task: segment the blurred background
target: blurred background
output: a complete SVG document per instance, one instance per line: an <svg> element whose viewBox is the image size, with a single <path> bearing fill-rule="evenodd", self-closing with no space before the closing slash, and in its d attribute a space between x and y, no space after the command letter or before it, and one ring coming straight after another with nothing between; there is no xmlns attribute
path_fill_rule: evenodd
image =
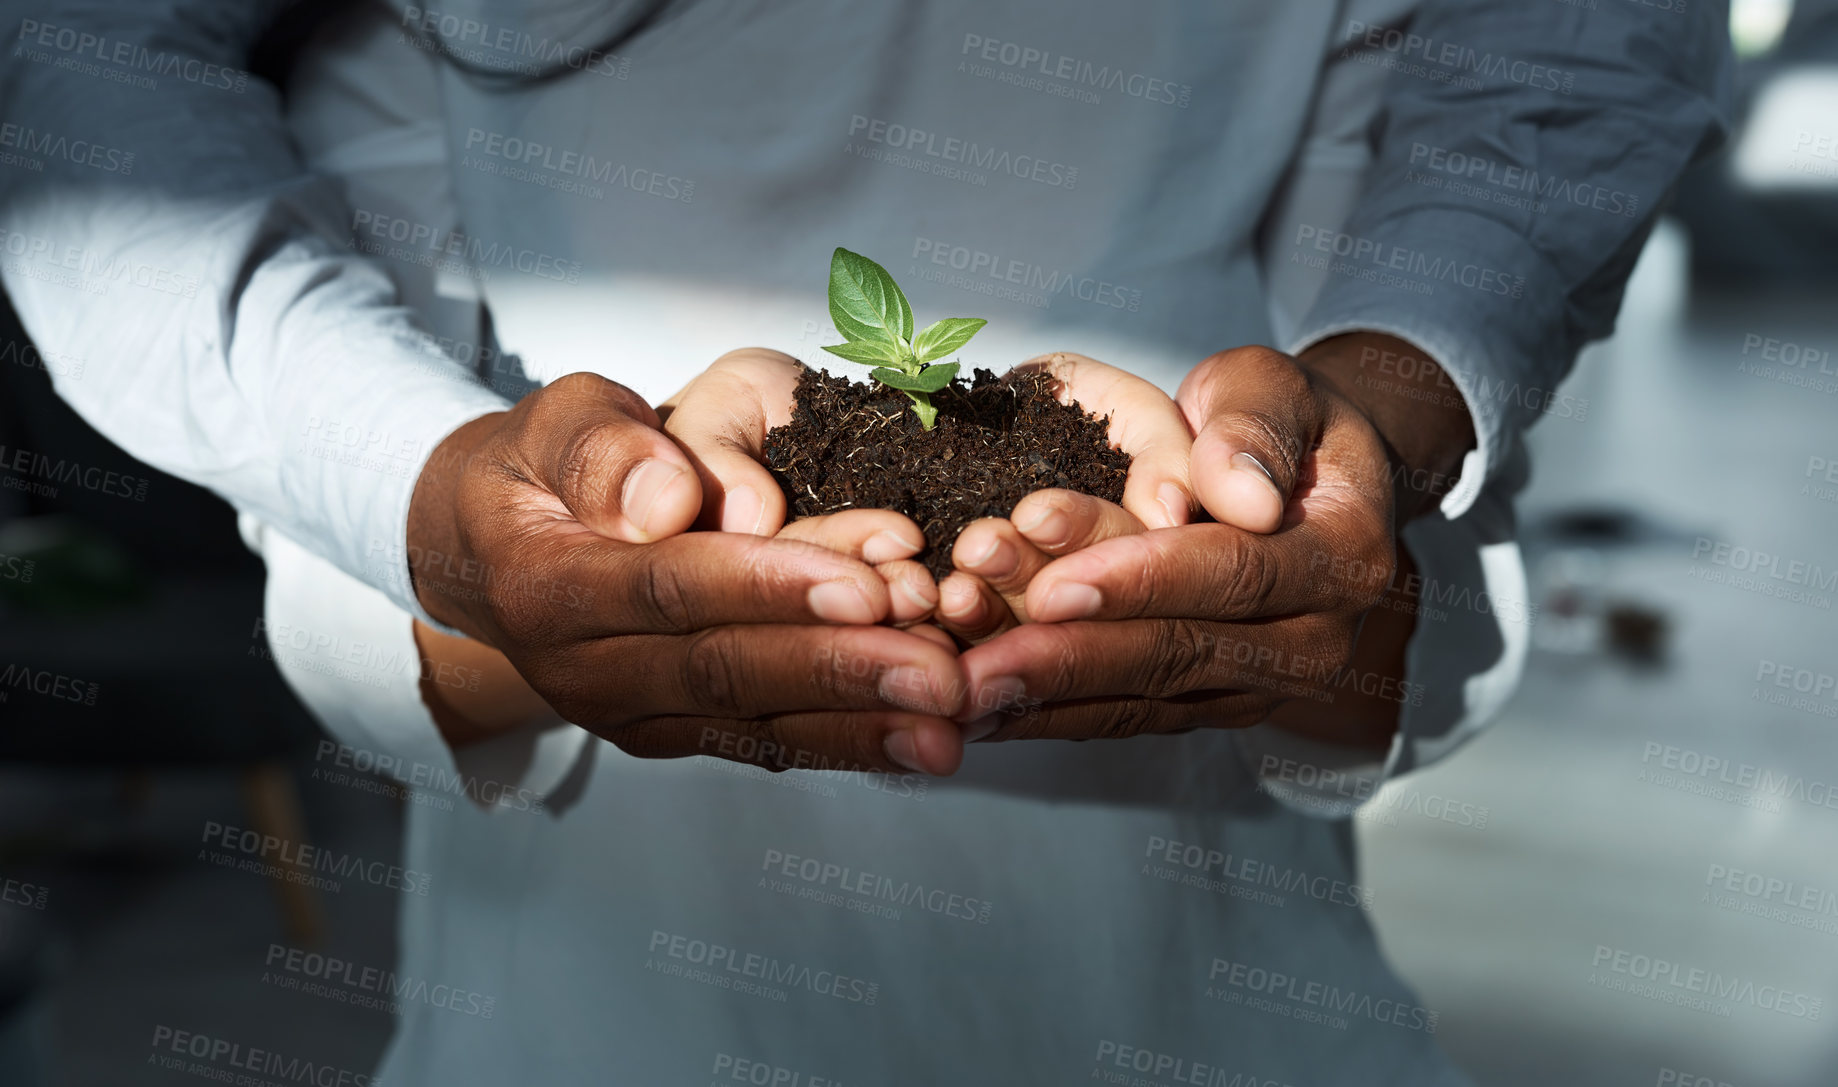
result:
<svg viewBox="0 0 1838 1087"><path fill-rule="evenodd" d="M1535 650L1522 687L1498 724L1457 756L1389 787L1356 820L1364 870L1385 952L1440 1018L1441 1042L1478 1083L1830 1087L1838 1076L1838 934L1838 102L1838 0L1737 0L1731 27L1742 60L1740 126L1725 153L1690 177L1637 267L1615 338L1589 349L1532 434L1534 481L1521 504ZM391 1030L388 1014L281 987L254 964L279 940L382 969L394 960L394 892L357 884L327 895L201 861L198 827L214 820L387 862L400 851L401 800L393 785L336 767L319 749L320 733L277 677L260 630L262 572L221 501L130 458L82 423L53 393L49 375L83 363L38 354L8 311L0 315L0 465L26 454L118 473L96 489L0 470L0 992L0 1069L71 1087L123 1083L148 1059L141 1028L150 1002L177 1022L212 1022L227 1036L291 1036L335 1068L372 1068ZM1699 1008L1663 1002L1638 986L1645 956L1737 983Z"/></svg>

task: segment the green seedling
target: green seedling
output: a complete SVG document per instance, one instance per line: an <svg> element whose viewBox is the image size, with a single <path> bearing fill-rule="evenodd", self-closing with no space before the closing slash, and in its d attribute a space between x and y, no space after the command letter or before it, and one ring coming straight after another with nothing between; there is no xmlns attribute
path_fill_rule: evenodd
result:
<svg viewBox="0 0 1838 1087"><path fill-rule="evenodd" d="M960 368L957 362L933 364L937 360L962 348L987 322L980 318L945 318L915 333L913 313L907 298L887 271L873 260L839 247L833 254L829 288L829 308L835 326L848 342L822 348L846 360L873 367L870 376L885 386L902 392L913 402L913 409L924 430L933 429L938 412L929 397L950 384Z"/></svg>

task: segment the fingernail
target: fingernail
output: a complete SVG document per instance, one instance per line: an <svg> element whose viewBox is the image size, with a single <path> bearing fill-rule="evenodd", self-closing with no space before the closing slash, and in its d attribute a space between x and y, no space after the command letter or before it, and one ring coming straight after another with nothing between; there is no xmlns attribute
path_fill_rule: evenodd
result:
<svg viewBox="0 0 1838 1087"><path fill-rule="evenodd" d="M922 611L930 611L938 605L939 601L934 598L929 599L921 590L922 586L906 578L900 578L895 581L896 588L910 604Z"/></svg>
<svg viewBox="0 0 1838 1087"><path fill-rule="evenodd" d="M751 487L743 485L728 490L723 502L722 531L758 535L765 513L765 503L759 493Z"/></svg>
<svg viewBox="0 0 1838 1087"><path fill-rule="evenodd" d="M1018 531L1029 534L1042 523L1049 514L1053 511L1053 507L1043 502L1037 502L1032 506L1027 514L1020 518L1011 518Z"/></svg>
<svg viewBox="0 0 1838 1087"><path fill-rule="evenodd" d="M909 729L891 733L883 740L883 749L889 760L910 771L918 773L926 772L920 763L913 733Z"/></svg>
<svg viewBox="0 0 1838 1087"><path fill-rule="evenodd" d="M995 732L999 725L997 718L991 715L962 726L962 741L967 744L980 741Z"/></svg>
<svg viewBox="0 0 1838 1087"><path fill-rule="evenodd" d="M1272 492L1281 500L1281 492L1268 468L1257 458L1249 452L1241 451L1231 457L1233 469L1257 474L1269 487Z"/></svg>
<svg viewBox="0 0 1838 1087"><path fill-rule="evenodd" d="M684 469L672 463L654 458L644 461L628 475L622 492L621 512L643 534L650 536L650 522L662 496L685 476Z"/></svg>
<svg viewBox="0 0 1838 1087"><path fill-rule="evenodd" d="M974 585L962 579L948 578L940 586L940 607L945 614L961 621L970 621L976 610L981 598Z"/></svg>
<svg viewBox="0 0 1838 1087"><path fill-rule="evenodd" d="M1046 595L1039 613L1031 616L1035 620L1049 622L1086 618L1096 613L1101 606L1102 598L1098 590L1091 586L1079 583L1067 582L1053 587Z"/></svg>
<svg viewBox="0 0 1838 1087"><path fill-rule="evenodd" d="M928 676L923 666L901 665L894 668L884 675L878 685L878 696L884 701L905 709L929 712L934 709L929 695Z"/></svg>
<svg viewBox="0 0 1838 1087"><path fill-rule="evenodd" d="M996 716L1022 706L1026 691L1025 682L1018 676L998 676L987 679L978 687L971 703L966 712L973 715L966 728L982 728L976 738L989 734L999 723ZM966 743L972 738L966 731Z"/></svg>
<svg viewBox="0 0 1838 1087"><path fill-rule="evenodd" d="M807 602L813 614L824 621L851 624L869 624L875 621L874 609L865 594L850 581L831 581L816 584L807 592Z"/></svg>
<svg viewBox="0 0 1838 1087"><path fill-rule="evenodd" d="M999 537L991 533L986 533L987 543L973 554L966 551L960 560L965 567L972 567L979 566L987 562L995 553L1001 541Z"/></svg>
<svg viewBox="0 0 1838 1087"><path fill-rule="evenodd" d="M902 531L888 529L879 531L864 542L862 552L864 561L872 564L897 560L911 556L925 546L923 539L914 540Z"/></svg>
<svg viewBox="0 0 1838 1087"><path fill-rule="evenodd" d="M1013 574L1019 565L1019 554L1017 549L1007 541L997 537L992 547L967 565L973 571L987 578L1003 578Z"/></svg>
<svg viewBox="0 0 1838 1087"><path fill-rule="evenodd" d="M1071 534L1071 521L1065 511L1053 506L1045 506L1031 512L1024 522L1016 522L1016 528L1038 545L1048 547L1057 546L1066 542Z"/></svg>
<svg viewBox="0 0 1838 1087"><path fill-rule="evenodd" d="M1185 491L1174 482L1164 482L1158 489L1157 501L1166 514L1170 527L1188 524L1190 516L1190 502Z"/></svg>

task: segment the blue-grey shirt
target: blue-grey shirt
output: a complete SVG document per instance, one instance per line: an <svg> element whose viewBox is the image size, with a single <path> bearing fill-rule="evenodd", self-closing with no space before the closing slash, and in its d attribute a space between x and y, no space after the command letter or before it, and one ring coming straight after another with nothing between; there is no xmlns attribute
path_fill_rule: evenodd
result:
<svg viewBox="0 0 1838 1087"><path fill-rule="evenodd" d="M1485 722L1517 675L1527 612L1504 499L1523 428L1563 403L1555 388L1583 341L1606 332L1633 254L1679 171L1717 136L1727 72L1721 10L1494 2L920 3L632 3L476 0L369 12L303 55L287 100L241 70L278 4L235 0L89 0L30 15L7 67L0 149L0 273L68 400L133 454L221 491L246 513L270 566L268 637L282 670L359 763L385 756L420 788L404 863L433 886L404 900L401 1020L385 1083L774 1082L913 1083L1461 1083L1435 1045L1436 1009L1390 973L1374 941L1344 825L1311 818L1371 800L1375 782L1433 759ZM415 658L403 550L406 503L423 458L459 422L499 407L519 383L590 368L661 399L723 351L754 342L816 359L828 252L839 243L882 260L925 315L989 317L974 362L996 368L1046 349L1076 349L1174 386L1199 358L1247 341L1297 348L1344 329L1388 330L1423 347L1449 370L1482 439L1442 509L1405 539L1426 578L1497 602L1419 626L1399 741L1371 774L1265 728L1103 744L995 744L948 783L863 774L752 775L706 759L647 764L573 730L551 730L534 751L447 752L407 676L375 662ZM273 975L345 1001L375 998L362 963L331 977L282 951ZM1484 824L1484 799L1421 796L1404 785L1366 809Z"/></svg>

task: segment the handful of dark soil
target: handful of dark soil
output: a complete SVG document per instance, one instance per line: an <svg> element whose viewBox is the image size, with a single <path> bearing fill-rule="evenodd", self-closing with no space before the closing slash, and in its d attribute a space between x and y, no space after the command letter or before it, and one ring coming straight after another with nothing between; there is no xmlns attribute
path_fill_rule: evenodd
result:
<svg viewBox="0 0 1838 1087"><path fill-rule="evenodd" d="M1107 420L1093 418L1076 404L1062 405L1055 397L1056 379L1044 371L1025 371L1002 378L979 368L968 385L959 380L931 397L939 412L935 428L924 430L901 392L806 368L799 380L792 421L767 433L764 446L767 465L787 498L791 520L854 508L885 508L905 514L921 527L928 545L917 557L940 580L952 570L951 548L960 529L980 517L1007 516L1023 496L1042 488L1066 488L1120 503L1131 457L1109 445Z"/></svg>

